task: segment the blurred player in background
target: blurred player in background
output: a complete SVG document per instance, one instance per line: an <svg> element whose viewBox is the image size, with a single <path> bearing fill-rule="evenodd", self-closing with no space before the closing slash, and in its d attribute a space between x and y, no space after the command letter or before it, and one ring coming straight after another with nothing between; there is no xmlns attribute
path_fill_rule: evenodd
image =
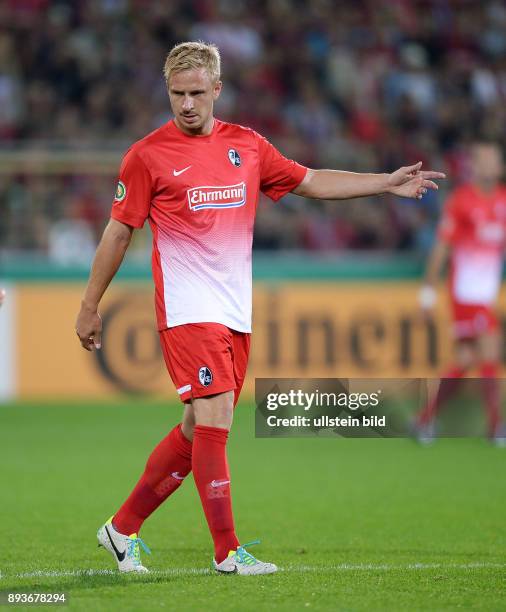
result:
<svg viewBox="0 0 506 612"><path fill-rule="evenodd" d="M240 545L234 526L226 445L235 407L244 380L250 347L252 286L251 257L254 219L260 190L276 201L289 191L308 198L341 199L385 193L420 199L428 188L438 188L431 179L445 177L440 172L421 172L421 162L389 174L360 174L330 170L311 170L283 157L269 142L251 129L213 119L213 104L221 92L220 59L216 46L202 43L182 43L171 50L164 69L174 119L133 145L123 159L110 221L98 248L75 328L83 347L90 351L101 347L101 321L98 310L100 300L121 263L134 231L149 219L153 235L153 271L158 328L167 368L185 407L182 420L154 450L136 487L117 513L98 530L98 541L115 557L120 571L147 571L140 561L138 532L145 519L178 488L191 470L214 543L214 568L222 573L266 574L276 571L276 565L259 561Z"/></svg>
<svg viewBox="0 0 506 612"><path fill-rule="evenodd" d="M476 142L470 149L471 182L456 188L446 202L433 249L429 257L425 281L420 293L420 303L427 316L431 316L436 302L436 287L441 270L449 258L449 286L453 321L454 361L443 374L438 393L417 416L416 431L418 439L423 442L432 441L434 420L439 410L456 389L460 379L476 367L482 380L484 405L488 422L487 433L492 442L501 443L504 435L500 412L500 387L498 377L501 353L501 335L495 309L501 282L506 233L506 186L500 182L504 169L501 149L496 143Z"/></svg>

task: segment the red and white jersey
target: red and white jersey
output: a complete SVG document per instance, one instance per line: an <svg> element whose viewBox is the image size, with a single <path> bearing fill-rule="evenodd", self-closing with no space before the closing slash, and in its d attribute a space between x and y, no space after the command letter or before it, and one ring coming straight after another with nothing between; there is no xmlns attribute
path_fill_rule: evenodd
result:
<svg viewBox="0 0 506 612"><path fill-rule="evenodd" d="M148 218L153 234L153 251L152 262L157 320L159 329L190 323L215 322L241 332L251 332L252 284L252 243L254 222L260 190L276 201L299 185L306 173L306 168L284 157L266 140L251 129L215 120L212 133L205 136L188 136L171 121L134 144L125 155L121 166L116 194L111 213L112 218L139 229Z"/></svg>
<svg viewBox="0 0 506 612"><path fill-rule="evenodd" d="M471 183L456 189L447 200L438 233L439 237L451 246L450 277L450 290L454 301L463 304L492 304L497 298L501 282L503 257L506 235L506 187L500 186L490 193L484 193Z"/></svg>

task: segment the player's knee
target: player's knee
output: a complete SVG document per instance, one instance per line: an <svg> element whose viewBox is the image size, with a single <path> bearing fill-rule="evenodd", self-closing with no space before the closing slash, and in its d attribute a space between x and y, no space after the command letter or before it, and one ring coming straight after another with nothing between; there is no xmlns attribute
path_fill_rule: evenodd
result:
<svg viewBox="0 0 506 612"><path fill-rule="evenodd" d="M187 440L192 441L193 439L194 428L195 424L194 420L187 420L183 419L181 426L181 430L183 435L184 435Z"/></svg>
<svg viewBox="0 0 506 612"><path fill-rule="evenodd" d="M234 392L230 391L213 396L209 396L204 398L196 398L193 402L195 417L195 421L197 425L202 425L230 429L233 420L234 400Z"/></svg>
<svg viewBox="0 0 506 612"><path fill-rule="evenodd" d="M192 441L195 424L195 416L193 407L190 401L185 404L181 427L182 434L189 440Z"/></svg>

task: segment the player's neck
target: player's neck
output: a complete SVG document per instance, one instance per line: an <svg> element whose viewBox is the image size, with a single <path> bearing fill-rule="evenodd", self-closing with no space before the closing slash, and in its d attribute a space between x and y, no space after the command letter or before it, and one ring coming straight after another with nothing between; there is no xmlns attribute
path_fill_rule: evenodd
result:
<svg viewBox="0 0 506 612"><path fill-rule="evenodd" d="M189 136L207 136L211 134L213 130L215 120L212 114L208 119L203 125L198 128L192 129L187 128L183 126L178 122L177 117L175 117L174 121L179 130L185 134Z"/></svg>

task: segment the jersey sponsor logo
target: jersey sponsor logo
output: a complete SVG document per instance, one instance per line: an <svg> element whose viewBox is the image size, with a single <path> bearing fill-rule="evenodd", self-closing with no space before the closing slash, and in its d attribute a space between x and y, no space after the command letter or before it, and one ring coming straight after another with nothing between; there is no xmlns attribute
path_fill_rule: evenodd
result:
<svg viewBox="0 0 506 612"><path fill-rule="evenodd" d="M212 382L213 378L211 370L208 367L204 366L199 369L199 373L198 374L200 383L205 387L209 386Z"/></svg>
<svg viewBox="0 0 506 612"><path fill-rule="evenodd" d="M192 188L187 191L189 206L191 210L195 211L208 208L230 208L243 206L246 201L246 186L244 181L235 185L225 186L203 186Z"/></svg>
<svg viewBox="0 0 506 612"><path fill-rule="evenodd" d="M234 149L232 148L228 150L228 156L229 160L235 167L239 167L241 164L241 159L239 153Z"/></svg>
<svg viewBox="0 0 506 612"><path fill-rule="evenodd" d="M118 182L115 193L115 201L122 201L126 196L126 188L125 184L121 181L118 181Z"/></svg>

